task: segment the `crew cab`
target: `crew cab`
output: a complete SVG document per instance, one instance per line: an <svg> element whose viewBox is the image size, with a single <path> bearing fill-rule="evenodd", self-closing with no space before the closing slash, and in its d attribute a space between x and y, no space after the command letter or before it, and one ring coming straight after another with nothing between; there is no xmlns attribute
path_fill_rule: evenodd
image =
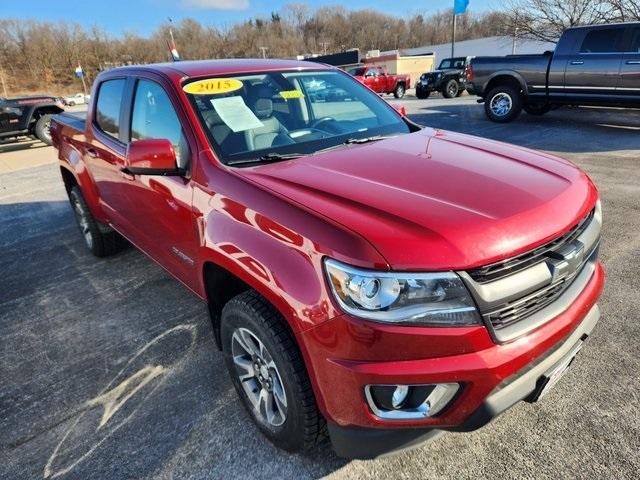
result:
<svg viewBox="0 0 640 480"><path fill-rule="evenodd" d="M25 96L27 97L4 98L0 98L0 139L7 139L16 138L24 136L31 136L35 137L47 145L51 145L51 139L49 131L50 123L52 115L63 112L63 107L62 103L58 98L49 96Z"/></svg>
<svg viewBox="0 0 640 480"><path fill-rule="evenodd" d="M288 451L308 450L329 435L337 454L350 458L371 458L418 444L443 430L466 431L477 429L520 400L537 401L559 380L600 319L597 303L605 278L598 254L602 215L597 188L585 173L566 160L506 144L416 125L343 71L328 66L285 60L216 60L117 68L101 73L95 81L86 119L66 114L54 117L52 131L62 178L86 247L98 257L116 253L130 242L162 266L208 306L215 337L236 390L251 418L274 444ZM318 94L325 87L332 95Z"/></svg>
<svg viewBox="0 0 640 480"><path fill-rule="evenodd" d="M500 123L512 121L524 110L531 115L543 115L553 108L564 105L612 106L619 107L640 107L640 22L587 26L567 29L560 38L554 51L538 55L514 55L503 57L475 57L467 70L467 91L482 98L487 118Z"/></svg>
<svg viewBox="0 0 640 480"><path fill-rule="evenodd" d="M403 98L407 89L411 88L411 80L409 75L396 75L388 73L385 67L381 66L369 65L371 66L358 66L350 68L347 71L359 81L367 86L377 93L384 94L393 94L395 98Z"/></svg>
<svg viewBox="0 0 640 480"><path fill-rule="evenodd" d="M465 90L465 74L467 65L472 57L444 58L436 70L429 72L423 73L415 86L416 97L420 99L427 99L432 92L437 91L441 93L445 98L453 98L461 95Z"/></svg>

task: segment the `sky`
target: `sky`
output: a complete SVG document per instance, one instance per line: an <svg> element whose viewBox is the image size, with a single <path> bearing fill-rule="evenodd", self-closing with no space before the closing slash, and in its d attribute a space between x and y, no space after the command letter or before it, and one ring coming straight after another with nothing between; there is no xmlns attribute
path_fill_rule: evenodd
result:
<svg viewBox="0 0 640 480"><path fill-rule="evenodd" d="M95 25L102 27L112 34L118 35L124 31L130 31L145 35L155 30L157 26L171 17L175 21L188 17L192 17L204 23L224 27L257 16L266 16L288 3L305 3L313 7L325 5L344 5L345 1L335 0L181 0L92 0L84 2L76 0L0 0L0 18L27 18L55 22L61 20L73 21L87 27ZM398 16L408 16L415 13L428 13L453 7L453 0L376 0L350 0L347 5L349 9L371 8ZM488 10L496 0L470 0L469 9L476 12Z"/></svg>

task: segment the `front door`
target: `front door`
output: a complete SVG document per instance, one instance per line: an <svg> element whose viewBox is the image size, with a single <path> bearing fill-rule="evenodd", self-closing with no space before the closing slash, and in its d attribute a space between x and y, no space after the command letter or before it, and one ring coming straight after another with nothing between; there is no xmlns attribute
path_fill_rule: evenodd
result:
<svg viewBox="0 0 640 480"><path fill-rule="evenodd" d="M586 96L613 93L618 85L623 54L623 44L625 29L624 25L614 27L606 27L587 31L576 53L568 56L565 72L564 94L576 96ZM557 86L550 85L550 91Z"/></svg>
<svg viewBox="0 0 640 480"><path fill-rule="evenodd" d="M191 288L196 288L198 277L196 257L199 244L197 229L192 211L192 185L188 174L180 176L134 175L125 188L127 199L130 203L130 217L138 239L139 247L152 257L158 259L167 269ZM190 147L188 139L170 97L158 82L142 78L137 80L133 94L133 104L130 114L130 124L129 141L133 142L144 139L169 139L174 146L178 159L178 166L188 172L195 145Z"/></svg>
<svg viewBox="0 0 640 480"><path fill-rule="evenodd" d="M640 97L640 27L634 27L630 29L629 41L623 59L621 69L621 81L619 87L620 94Z"/></svg>

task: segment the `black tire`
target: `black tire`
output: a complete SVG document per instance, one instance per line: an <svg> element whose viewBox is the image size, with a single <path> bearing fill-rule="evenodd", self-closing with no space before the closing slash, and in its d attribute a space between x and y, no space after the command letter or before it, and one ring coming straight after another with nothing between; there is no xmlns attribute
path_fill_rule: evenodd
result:
<svg viewBox="0 0 640 480"><path fill-rule="evenodd" d="M251 418L267 438L278 447L290 452L309 450L327 438L326 423L317 408L315 399L302 357L296 342L285 325L285 321L276 309L254 290L248 290L229 301L223 309L221 319L221 341L227 367L235 388ZM286 400L286 417L283 423L277 426L270 424L254 406L241 382L232 351L234 334L249 331L264 345L277 369L277 373L282 385ZM255 373L253 378L242 382L254 381L253 395L262 387L257 384Z"/></svg>
<svg viewBox="0 0 640 480"><path fill-rule="evenodd" d="M464 87L460 87L459 91L456 96L456 97L460 97L465 91L466 89Z"/></svg>
<svg viewBox="0 0 640 480"><path fill-rule="evenodd" d="M491 120L497 123L506 123L515 120L521 112L523 103L520 91L512 86L508 85L503 85L494 88L486 95L484 105L486 116ZM500 107L497 103L504 99L504 108Z"/></svg>
<svg viewBox="0 0 640 480"><path fill-rule="evenodd" d="M50 130L50 124L53 114L43 114L37 121L34 130L35 135L39 140L47 145L52 145L52 140Z"/></svg>
<svg viewBox="0 0 640 480"><path fill-rule="evenodd" d="M73 186L69 192L69 199L86 246L97 257L105 257L116 253L127 247L127 241L113 229L96 221L90 211L78 186Z"/></svg>
<svg viewBox="0 0 640 480"><path fill-rule="evenodd" d="M416 89L416 97L419 99L427 99L430 95L431 92L420 89Z"/></svg>
<svg viewBox="0 0 640 480"><path fill-rule="evenodd" d="M443 97L448 98L454 98L458 95L460 90L460 86L458 82L454 79L449 79L451 80L447 81L442 92Z"/></svg>
<svg viewBox="0 0 640 480"><path fill-rule="evenodd" d="M530 115L539 116L543 115L550 111L552 107L549 104L534 103L528 104L523 105L523 109Z"/></svg>
<svg viewBox="0 0 640 480"><path fill-rule="evenodd" d="M393 93L395 98L400 99L398 98L403 98L406 92L406 89L404 83L400 83L396 85L396 86Z"/></svg>

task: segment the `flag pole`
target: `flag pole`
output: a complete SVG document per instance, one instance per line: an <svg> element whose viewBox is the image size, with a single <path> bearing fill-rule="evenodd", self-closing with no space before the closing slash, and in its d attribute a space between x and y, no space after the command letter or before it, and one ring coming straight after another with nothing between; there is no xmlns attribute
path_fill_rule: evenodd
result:
<svg viewBox="0 0 640 480"><path fill-rule="evenodd" d="M452 31L451 52L451 58L455 57L455 51L456 31L456 17L455 8L453 11L452 27Z"/></svg>
<svg viewBox="0 0 640 480"><path fill-rule="evenodd" d="M80 67L81 71L80 77L82 82L84 95L86 96L87 94L87 89L84 77L84 71L81 66L81 64L82 63L78 62L78 66Z"/></svg>

